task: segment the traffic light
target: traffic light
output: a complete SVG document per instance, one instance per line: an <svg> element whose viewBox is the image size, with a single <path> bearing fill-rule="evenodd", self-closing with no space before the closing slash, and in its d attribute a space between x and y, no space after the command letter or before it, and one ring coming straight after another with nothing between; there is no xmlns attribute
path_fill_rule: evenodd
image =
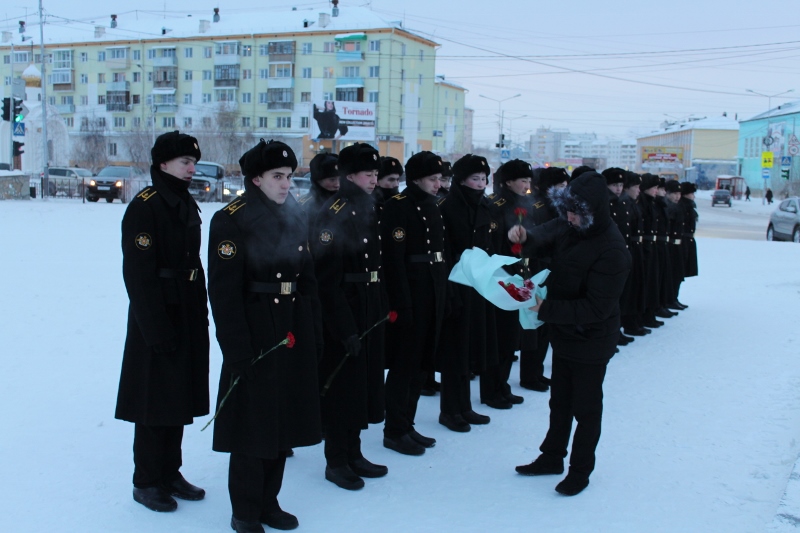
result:
<svg viewBox="0 0 800 533"><path fill-rule="evenodd" d="M499 137L499 142L495 144L497 148L504 148L505 144L504 143L504 134L500 134Z"/></svg>
<svg viewBox="0 0 800 533"><path fill-rule="evenodd" d="M11 103L10 98L3 98L3 102L2 119L4 121L11 121Z"/></svg>
<svg viewBox="0 0 800 533"><path fill-rule="evenodd" d="M13 141L13 156L15 157L20 156L25 152L21 149L24 145L24 143L16 141Z"/></svg>
<svg viewBox="0 0 800 533"><path fill-rule="evenodd" d="M13 108L12 112L11 117L13 117L13 121L17 123L21 122L24 118L23 105L23 100L21 99L13 98Z"/></svg>

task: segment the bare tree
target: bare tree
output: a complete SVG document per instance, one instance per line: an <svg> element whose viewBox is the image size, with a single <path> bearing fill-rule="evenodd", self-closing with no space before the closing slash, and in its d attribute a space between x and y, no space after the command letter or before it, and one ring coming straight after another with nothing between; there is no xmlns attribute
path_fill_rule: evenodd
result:
<svg viewBox="0 0 800 533"><path fill-rule="evenodd" d="M199 141L204 160L213 161L225 166L226 170L231 171L238 166L239 159L243 153L255 144L255 137L251 128L242 126L240 115L235 108L228 106L216 108L209 121L204 121L205 127L197 131L196 137Z"/></svg>
<svg viewBox="0 0 800 533"><path fill-rule="evenodd" d="M72 148L73 154L72 158L76 165L96 172L108 165L109 161L107 152L106 131L105 118L98 118L93 115L81 118L80 134L73 144Z"/></svg>
<svg viewBox="0 0 800 533"><path fill-rule="evenodd" d="M150 166L152 142L152 134L148 131L140 126L134 128L124 136L124 141L133 165L146 172Z"/></svg>

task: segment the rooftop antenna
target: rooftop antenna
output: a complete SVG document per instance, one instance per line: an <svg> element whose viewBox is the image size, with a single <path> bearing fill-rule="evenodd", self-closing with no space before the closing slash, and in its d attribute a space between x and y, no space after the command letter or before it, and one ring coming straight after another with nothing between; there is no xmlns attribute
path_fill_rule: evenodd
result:
<svg viewBox="0 0 800 533"><path fill-rule="evenodd" d="M117 26L117 16L116 14L112 14L111 17L111 22L110 27L112 28L116 28Z"/></svg>
<svg viewBox="0 0 800 533"><path fill-rule="evenodd" d="M212 19L214 23L216 23L220 21L219 8L214 8L213 11L214 12L213 19Z"/></svg>

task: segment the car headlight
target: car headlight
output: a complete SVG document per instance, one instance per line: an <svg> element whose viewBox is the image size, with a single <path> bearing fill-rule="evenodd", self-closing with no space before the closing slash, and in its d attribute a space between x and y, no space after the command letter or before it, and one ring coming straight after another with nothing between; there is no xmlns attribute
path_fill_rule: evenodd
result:
<svg viewBox="0 0 800 533"><path fill-rule="evenodd" d="M236 196L241 196L243 195L245 191L243 190L237 190L236 194L238 195Z"/></svg>
<svg viewBox="0 0 800 533"><path fill-rule="evenodd" d="M96 181L92 179L92 180L89 181L89 186L96 186Z"/></svg>
<svg viewBox="0 0 800 533"><path fill-rule="evenodd" d="M123 184L122 180L118 180L115 184L116 187L120 188L124 185Z"/></svg>
<svg viewBox="0 0 800 533"><path fill-rule="evenodd" d="M206 185L204 190L206 191L204 192L209 192L210 190L210 185Z"/></svg>
<svg viewBox="0 0 800 533"><path fill-rule="evenodd" d="M224 188L223 190L223 194L226 195L230 195L231 193L231 192L228 188Z"/></svg>

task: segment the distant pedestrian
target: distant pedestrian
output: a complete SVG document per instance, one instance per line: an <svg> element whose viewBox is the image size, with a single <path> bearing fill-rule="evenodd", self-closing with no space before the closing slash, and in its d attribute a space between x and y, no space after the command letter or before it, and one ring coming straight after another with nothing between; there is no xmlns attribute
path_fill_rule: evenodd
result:
<svg viewBox="0 0 800 533"><path fill-rule="evenodd" d="M773 193L770 188L767 188L765 196L766 199L768 204L772 204L773 198Z"/></svg>
<svg viewBox="0 0 800 533"><path fill-rule="evenodd" d="M749 187L750 186L747 186L745 191L745 195L746 201L750 201L751 191Z"/></svg>

